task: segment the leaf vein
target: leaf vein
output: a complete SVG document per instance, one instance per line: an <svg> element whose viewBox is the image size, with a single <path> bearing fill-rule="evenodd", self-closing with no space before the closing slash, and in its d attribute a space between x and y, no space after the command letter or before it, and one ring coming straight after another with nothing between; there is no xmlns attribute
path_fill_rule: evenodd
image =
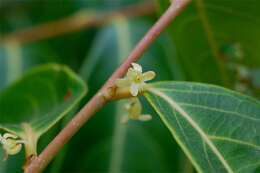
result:
<svg viewBox="0 0 260 173"><path fill-rule="evenodd" d="M242 114L237 112L225 110L220 109L211 107L205 106L194 104L190 104L186 103L178 102L178 104L190 107L194 107L204 109L215 111L229 114L234 114L238 116L249 120L256 121L260 121L260 119L255 118L251 117L249 117L249 115Z"/></svg>
<svg viewBox="0 0 260 173"><path fill-rule="evenodd" d="M260 145L258 145L247 142L240 140L230 138L226 137L218 136L210 136L212 135L208 136L210 139L217 140L227 141L243 145L246 145L254 148L260 151Z"/></svg>

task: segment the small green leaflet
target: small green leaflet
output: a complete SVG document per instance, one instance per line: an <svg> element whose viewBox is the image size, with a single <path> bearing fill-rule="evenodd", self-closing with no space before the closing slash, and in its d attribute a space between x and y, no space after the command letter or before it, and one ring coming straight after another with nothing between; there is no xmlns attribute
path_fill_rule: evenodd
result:
<svg viewBox="0 0 260 173"><path fill-rule="evenodd" d="M184 151L199 172L219 172L223 173L226 172L230 173L237 172L241 173L244 172L248 173L252 172L256 172L260 170L260 105L259 101L227 89L211 85L187 82L174 82L170 81L166 82L153 83L144 95L152 105Z"/></svg>

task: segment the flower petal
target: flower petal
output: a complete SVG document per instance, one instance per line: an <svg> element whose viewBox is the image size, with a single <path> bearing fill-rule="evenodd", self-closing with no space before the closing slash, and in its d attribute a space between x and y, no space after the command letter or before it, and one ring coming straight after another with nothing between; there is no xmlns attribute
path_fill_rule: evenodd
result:
<svg viewBox="0 0 260 173"><path fill-rule="evenodd" d="M125 78L121 79L116 79L115 81L115 85L117 85L119 87L129 86L131 83L131 81L129 79Z"/></svg>
<svg viewBox="0 0 260 173"><path fill-rule="evenodd" d="M148 114L144 115L141 115L139 118L140 121L148 121L152 119L152 116Z"/></svg>
<svg viewBox="0 0 260 173"><path fill-rule="evenodd" d="M137 96L138 94L139 85L134 83L132 83L130 87L130 92L132 96Z"/></svg>
<svg viewBox="0 0 260 173"><path fill-rule="evenodd" d="M20 152L22 148L22 145L20 144L18 144L14 147L10 148L6 148L6 153L10 155L14 155Z"/></svg>
<svg viewBox="0 0 260 173"><path fill-rule="evenodd" d="M133 68L129 68L127 74L127 79L128 77L130 81L131 80L135 78L136 76L136 72Z"/></svg>
<svg viewBox="0 0 260 173"><path fill-rule="evenodd" d="M19 137L16 137L18 136L9 133L5 133L2 137L0 134L0 142L2 143L4 150L5 148L6 154L4 160L8 158L7 157L8 155L12 155L16 154L21 151L22 147L22 144L20 144L25 142L21 140L14 140Z"/></svg>
<svg viewBox="0 0 260 173"><path fill-rule="evenodd" d="M130 119L128 115L125 115L121 118L120 122L123 124L129 123L128 122Z"/></svg>
<svg viewBox="0 0 260 173"><path fill-rule="evenodd" d="M130 103L126 103L124 106L124 110L127 112L129 112L131 108L131 104Z"/></svg>
<svg viewBox="0 0 260 173"><path fill-rule="evenodd" d="M140 115L141 117L142 107L142 106L138 98L136 97L134 97L130 99L130 102L132 102L132 106L130 110L129 111L129 115L132 119L136 120L139 119Z"/></svg>
<svg viewBox="0 0 260 173"><path fill-rule="evenodd" d="M142 68L139 64L135 63L131 63L133 67L133 69L139 72L142 72Z"/></svg>
<svg viewBox="0 0 260 173"><path fill-rule="evenodd" d="M152 80L155 76L156 75L155 72L151 71L149 71L143 74L143 81L145 81Z"/></svg>
<svg viewBox="0 0 260 173"><path fill-rule="evenodd" d="M3 136L3 138L8 139L6 138L11 138L16 139L17 137L17 136L9 133L5 133Z"/></svg>

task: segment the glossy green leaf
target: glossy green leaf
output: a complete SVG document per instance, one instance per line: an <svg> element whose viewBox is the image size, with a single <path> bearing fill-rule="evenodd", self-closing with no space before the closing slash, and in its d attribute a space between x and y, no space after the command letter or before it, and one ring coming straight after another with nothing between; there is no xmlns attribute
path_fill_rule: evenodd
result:
<svg viewBox="0 0 260 173"><path fill-rule="evenodd" d="M249 68L259 68L260 64L259 52L260 46L260 39L256 39L260 37L260 28L259 21L260 13L258 8L260 4L260 1L256 0L228 0L193 0L184 10L172 23L168 29L168 32L177 49L178 55L189 80L232 86L232 83L236 80L234 74L229 72L231 64L242 64ZM158 0L159 8L161 12L165 11L169 6L171 2L164 0Z"/></svg>
<svg viewBox="0 0 260 173"><path fill-rule="evenodd" d="M28 129L33 135L37 139L55 124L59 120L71 110L75 105L83 97L86 92L86 87L83 81L73 72L68 68L64 66L53 64L49 64L34 69L26 74L19 80L14 83L0 93L0 113L1 117L0 122L0 129L2 129L17 135L24 139L28 136Z"/></svg>
<svg viewBox="0 0 260 173"><path fill-rule="evenodd" d="M231 172L247 173L259 171L260 163L260 102L254 99L223 88L211 85L185 82L159 82L151 85L147 92L145 92L145 96L152 105L181 147L199 172L226 172L233 173Z"/></svg>

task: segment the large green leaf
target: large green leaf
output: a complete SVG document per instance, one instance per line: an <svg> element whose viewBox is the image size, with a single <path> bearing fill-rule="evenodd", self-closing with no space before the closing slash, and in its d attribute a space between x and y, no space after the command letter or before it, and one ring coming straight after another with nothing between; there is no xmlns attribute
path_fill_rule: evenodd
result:
<svg viewBox="0 0 260 173"><path fill-rule="evenodd" d="M30 134L37 144L38 138L55 124L59 120L71 110L79 100L83 97L86 92L86 87L83 81L74 73L68 68L64 66L53 64L49 64L34 69L25 75L19 80L14 83L0 93L0 113L1 117L0 124L0 129L2 129L17 135L25 140L29 140L29 136Z"/></svg>
<svg viewBox="0 0 260 173"><path fill-rule="evenodd" d="M229 64L243 64L249 68L259 68L260 64L259 52L260 46L260 39L256 39L260 37L260 26L259 22L260 13L258 8L260 4L260 1L256 0L193 0L189 6L173 21L168 30L170 36L177 48L178 56L182 62L189 80L211 83L224 84L231 86L235 81L233 73L226 73L230 68ZM159 8L162 13L164 11L170 6L170 1L158 0ZM234 57L227 56L227 49L232 49L237 51Z"/></svg>
<svg viewBox="0 0 260 173"><path fill-rule="evenodd" d="M211 85L185 82L159 82L151 85L147 92L145 92L145 96L152 105L184 151L199 172L242 172L249 173L259 171L260 165L260 102L254 99L223 88Z"/></svg>

